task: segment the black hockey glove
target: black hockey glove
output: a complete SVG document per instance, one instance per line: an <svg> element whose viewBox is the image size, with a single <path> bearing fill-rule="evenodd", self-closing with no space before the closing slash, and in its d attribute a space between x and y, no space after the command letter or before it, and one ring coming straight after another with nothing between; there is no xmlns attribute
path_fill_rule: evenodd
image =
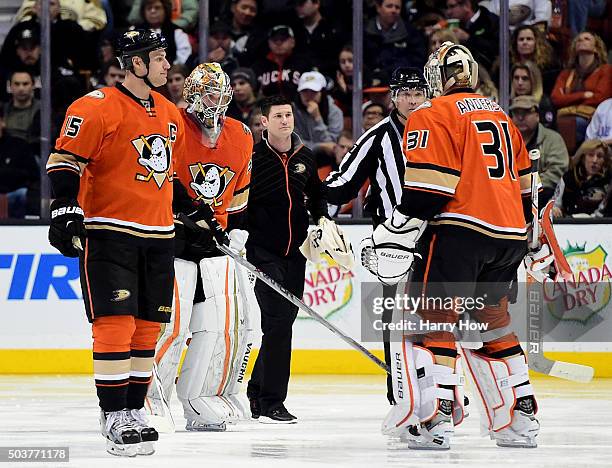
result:
<svg viewBox="0 0 612 468"><path fill-rule="evenodd" d="M201 229L205 229L214 239L217 243L222 244L229 245L229 239L228 235L218 222L214 216L214 212L208 204L202 204L193 212L188 215L187 216L191 222ZM200 226L207 226L209 229Z"/></svg>
<svg viewBox="0 0 612 468"><path fill-rule="evenodd" d="M65 256L70 257L78 257L80 252L84 248L86 233L84 223L84 216L83 211L75 199L59 198L50 203L50 213L49 243Z"/></svg>

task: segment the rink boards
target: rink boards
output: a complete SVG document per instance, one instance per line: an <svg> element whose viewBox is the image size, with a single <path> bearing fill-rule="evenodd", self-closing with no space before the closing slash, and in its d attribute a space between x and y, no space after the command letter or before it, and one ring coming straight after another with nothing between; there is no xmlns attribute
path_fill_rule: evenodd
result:
<svg viewBox="0 0 612 468"><path fill-rule="evenodd" d="M0 313L2 317L0 332L0 373L91 373L91 331L84 314L78 277L77 260L63 257L47 244L47 226L0 226ZM305 281L304 301L351 337L359 339L361 335L361 283L374 280L359 264L350 274L342 273L332 262L315 265L309 264ZM313 373L365 374L381 372L377 367L349 348L326 329L306 316L300 315L294 328L292 368L294 373ZM564 224L555 227L559 241L576 273L583 272L582 278L610 282L609 273L612 269L610 225L602 224L584 225ZM612 345L611 341L575 340L585 326L608 328L602 335L612 337L612 319L608 317L611 307L605 307L587 317L576 317L561 326L568 330L567 340L556 338L556 343L546 343L547 355L554 358L595 366L597 377L612 377ZM357 254L360 241L372 231L368 225L345 225L344 229L350 238ZM363 343L382 357L379 343Z"/></svg>

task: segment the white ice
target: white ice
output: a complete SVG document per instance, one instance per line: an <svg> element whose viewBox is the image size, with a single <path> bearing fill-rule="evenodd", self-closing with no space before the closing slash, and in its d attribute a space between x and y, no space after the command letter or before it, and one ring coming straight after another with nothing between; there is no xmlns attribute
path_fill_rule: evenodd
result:
<svg viewBox="0 0 612 468"><path fill-rule="evenodd" d="M388 409L383 376L293 376L286 407L300 418L297 425L270 426L250 421L231 427L226 433L191 433L185 431L180 403L173 397L172 408L180 426L175 434L162 434L154 456L129 459L113 457L105 452L104 440L99 433L97 401L90 376L0 376L0 446L70 446L70 463L0 463L0 467L115 467L195 467L215 468L222 467L363 467L370 468L387 466L430 467L462 466L495 468L503 466L528 467L612 467L612 380L599 380L587 385L552 379L534 380L540 407L539 418L542 426L538 449L498 449L491 440L480 437L477 410L472 408L470 417L457 428L452 448L449 452L426 452L409 450L399 442L390 440L380 434L380 424Z"/></svg>

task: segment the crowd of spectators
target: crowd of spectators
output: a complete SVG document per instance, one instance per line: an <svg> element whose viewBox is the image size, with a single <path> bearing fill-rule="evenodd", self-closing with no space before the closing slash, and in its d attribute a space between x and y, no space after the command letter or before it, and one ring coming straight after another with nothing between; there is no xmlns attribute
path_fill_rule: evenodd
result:
<svg viewBox="0 0 612 468"><path fill-rule="evenodd" d="M257 142L262 130L257 102L260 98L280 93L293 101L297 132L317 156L322 177L338 166L342 156L350 149L353 112L362 112L363 132L382 120L391 110L389 75L399 66L423 67L429 54L445 41L466 45L479 63L478 93L499 100L499 0L364 0L364 59L363 102L360 109L353 109L352 0L210 0L206 60L220 63L231 79L235 94L227 114L249 125ZM612 68L609 64L612 26L612 0L510 0L510 115L521 132L529 149L540 148L545 201L557 193L556 216L605 215L612 209L610 200L612 155L609 146L612 141ZM68 104L91 90L120 83L124 76L113 50L114 38L129 28L150 28L163 33L168 42L167 56L172 65L162 92L179 107L185 106L181 92L184 80L199 61L198 26L198 0L24 0L0 49L0 218L38 215L39 166L46 155L40 155L40 1L49 1L51 24L52 143L58 134Z"/></svg>

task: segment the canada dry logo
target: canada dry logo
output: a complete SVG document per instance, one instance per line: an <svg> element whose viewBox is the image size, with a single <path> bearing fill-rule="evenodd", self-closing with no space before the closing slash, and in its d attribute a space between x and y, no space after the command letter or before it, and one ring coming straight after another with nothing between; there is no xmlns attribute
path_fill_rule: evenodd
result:
<svg viewBox="0 0 612 468"><path fill-rule="evenodd" d="M221 198L227 187L235 174L229 166L223 167L213 163L198 163L188 166L193 180L189 185L197 195L196 200L204 200L205 202L214 206L219 206L222 202Z"/></svg>
<svg viewBox="0 0 612 468"><path fill-rule="evenodd" d="M172 181L172 175L170 171L172 151L172 144L176 138L176 133L177 127L173 124L169 124L169 138L159 134L153 134L146 136L142 135L131 142L138 152L139 156L138 163L146 169L147 174L136 173L136 180L144 182L149 182L152 178L160 190L166 179L170 182Z"/></svg>
<svg viewBox="0 0 612 468"><path fill-rule="evenodd" d="M594 316L602 311L610 303L612 284L612 273L606 263L607 253L602 246L598 245L587 252L586 243L582 245L572 245L568 242L567 246L563 251L572 270L574 276L573 280L558 282L545 282L544 287L544 293L549 311L555 318L565 321L574 321L585 324Z"/></svg>

